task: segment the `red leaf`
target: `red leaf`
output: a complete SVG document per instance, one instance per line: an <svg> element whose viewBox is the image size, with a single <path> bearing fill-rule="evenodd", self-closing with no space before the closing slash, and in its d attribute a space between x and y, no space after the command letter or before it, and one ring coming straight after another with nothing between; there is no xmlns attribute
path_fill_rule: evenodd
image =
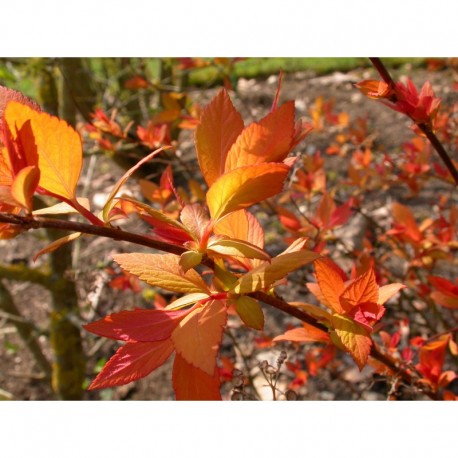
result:
<svg viewBox="0 0 458 458"><path fill-rule="evenodd" d="M89 390L106 388L126 384L137 380L146 376L164 363L169 357L173 351L173 346L169 338L161 341L144 343L134 342L126 344L117 350L114 356L107 362L102 370L90 385Z"/></svg>
<svg viewBox="0 0 458 458"><path fill-rule="evenodd" d="M87 324L83 326L86 330L97 335L117 340L149 342L162 340L170 337L173 331L179 323L192 309L183 311L169 310L147 310L138 309L131 311L124 311L109 315L100 320Z"/></svg>

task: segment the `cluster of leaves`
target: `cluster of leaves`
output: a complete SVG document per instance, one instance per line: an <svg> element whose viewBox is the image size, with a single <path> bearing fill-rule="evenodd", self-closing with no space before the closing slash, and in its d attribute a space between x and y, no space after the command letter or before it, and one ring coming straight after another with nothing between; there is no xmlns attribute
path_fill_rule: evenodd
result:
<svg viewBox="0 0 458 458"><path fill-rule="evenodd" d="M123 253L112 257L124 272L112 287L139 288L133 278L178 295L173 301L158 308L120 311L83 327L93 334L124 342L88 388L97 389L126 384L146 376L174 355L172 380L177 399L220 399L221 370L216 362L229 315L236 315L245 325L259 331L264 329L264 314L260 302L270 304L302 319L304 324L270 340L314 345L306 354L306 367L289 363L289 369L299 376L297 387L335 358L337 349L349 354L361 370L370 362L377 372L392 376L398 368L408 380L426 385L434 397L456 377L453 371L442 371L447 347L456 356L456 344L451 331L441 332L437 338L417 339L397 352L398 338L383 329L384 304L399 292L408 301L423 294L431 307L457 308L457 287L449 280L432 273L438 261L451 260L456 249L456 208L443 198L439 215L418 225L410 209L396 202L392 207L393 223L391 229L380 234L380 226L363 234L361 246L345 253L352 262L350 276L328 256L341 241L335 230L349 222L355 212L364 213L364 193L389 186L395 175L417 194L425 182L424 172L431 171L429 154L420 154L428 145L417 138L411 142L417 149L403 165L404 175L390 166L388 154L377 164L365 139L367 126L362 119L352 128L347 114L333 115L333 106L318 99L309 123L295 119L294 100L279 104L281 80L269 114L245 127L226 90L221 90L204 109L183 116L185 94L167 93L163 111L145 128L137 127L137 135L143 145L154 150L126 172L110 192L99 215L92 212L86 199L78 198L76 192L82 165L82 148L79 134L62 120L42 112L39 106L11 89L0 88L1 141L0 162L0 213L10 216L0 223L0 238L10 238L40 222L46 228L46 215L77 213L90 222L38 252L39 256L92 231L87 226L97 227L97 234L122 239L122 230L113 228L116 221L136 215L149 225L149 231L135 240L168 253ZM141 190L151 205L120 193L124 184L141 166L170 148L172 126L195 128L195 146L199 168L208 189L206 193L195 193L192 201L175 187L171 166L162 173L159 184L143 181ZM440 104L427 83L419 94L412 82L391 86L382 82L364 81L358 87L370 97L386 99L389 106L410 116L414 122L435 129ZM338 135L326 154L352 155L343 188L327 177L320 151L300 159L289 155L313 129L324 129L327 123L339 126ZM289 274L313 262L315 281L305 283L308 290L322 306L301 302L284 302L275 292ZM97 109L88 131L103 148L115 151L128 139L130 126L122 129L115 119ZM248 208L265 202L285 230L286 249L272 257L265 248L265 228ZM387 253L396 253L408 266L402 283L394 280ZM60 201L47 209L34 210L33 195L42 194ZM144 87L138 78L129 84L134 88ZM412 365L415 348L418 354L418 365ZM455 395L447 390L443 395L448 400ZM405 282L414 296L404 293ZM119 139L116 145L105 135ZM284 189L288 176L292 185ZM441 178L448 180L444 170Z"/></svg>

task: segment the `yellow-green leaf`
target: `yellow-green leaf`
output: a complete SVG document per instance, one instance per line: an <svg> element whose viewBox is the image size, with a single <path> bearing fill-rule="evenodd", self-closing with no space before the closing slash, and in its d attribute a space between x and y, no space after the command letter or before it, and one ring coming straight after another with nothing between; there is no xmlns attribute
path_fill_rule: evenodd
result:
<svg viewBox="0 0 458 458"><path fill-rule="evenodd" d="M253 259L258 259L267 261L270 260L270 256L262 249L248 242L242 240L228 239L213 239L215 240L210 240L207 246L207 252L222 256L231 256L248 258Z"/></svg>
<svg viewBox="0 0 458 458"><path fill-rule="evenodd" d="M189 269L190 269L198 265L199 265L202 260L203 254L199 252L193 251L185 251L180 257L180 261L179 263L185 274Z"/></svg>
<svg viewBox="0 0 458 458"><path fill-rule="evenodd" d="M342 315L336 314L332 316L332 324L335 330L331 333L331 337L337 341L337 343L344 347L346 351L350 353L360 370L365 366L371 349L372 343L370 336L370 332L364 327L356 323L352 320Z"/></svg>
<svg viewBox="0 0 458 458"><path fill-rule="evenodd" d="M294 252L280 255L272 259L270 264L266 263L241 276L231 291L240 294L246 294L260 290L264 290L272 286L273 283L283 278L289 273L308 263L313 261L320 255L314 252L305 250Z"/></svg>
<svg viewBox="0 0 458 458"><path fill-rule="evenodd" d="M244 323L248 326L254 329L258 330L262 330L264 327L264 315L261 307L258 301L254 299L247 296L241 296L235 300L236 307L236 311L239 316Z"/></svg>

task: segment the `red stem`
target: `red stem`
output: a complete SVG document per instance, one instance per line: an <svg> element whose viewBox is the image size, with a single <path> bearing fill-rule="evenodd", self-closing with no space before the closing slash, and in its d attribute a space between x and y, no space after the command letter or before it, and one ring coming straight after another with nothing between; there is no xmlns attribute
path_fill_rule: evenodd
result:
<svg viewBox="0 0 458 458"><path fill-rule="evenodd" d="M410 115L409 117L425 135L428 139L438 154L454 180L456 185L458 186L458 172L452 160L440 141L429 126L423 123L417 123ZM390 74L382 62L380 58L370 58L371 62L382 78L385 82L394 88L395 87L395 83ZM396 102L396 97L391 101Z"/></svg>

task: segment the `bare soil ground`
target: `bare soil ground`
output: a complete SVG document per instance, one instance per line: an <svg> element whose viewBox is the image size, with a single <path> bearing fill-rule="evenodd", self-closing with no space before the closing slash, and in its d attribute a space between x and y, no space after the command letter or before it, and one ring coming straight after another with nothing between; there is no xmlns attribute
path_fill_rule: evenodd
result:
<svg viewBox="0 0 458 458"><path fill-rule="evenodd" d="M388 150L395 150L412 135L406 118L363 96L353 88L352 83L374 75L360 70L344 74L338 73L322 77L301 73L285 75L281 100L296 99L297 116L309 117L309 109L318 96L335 100L335 112L346 111L352 118L368 116L370 134ZM107 286L107 279L101 266L109 264L111 254L122 251L139 250L127 244L92 238L84 240L78 245L74 273L77 282L83 322L126 308L151 306L151 299L145 295L116 291ZM9 397L19 400L53 400L53 394L48 382L42 379L39 368L17 333L12 323L0 317L0 389ZM387 386L371 376L370 370L359 372L355 365L349 364L344 372L337 366L311 378L298 392L299 399L331 400L336 399L386 399ZM220 354L236 359L236 366L247 376L250 369L260 398L272 399L270 389L259 375L258 363L264 359L273 364L283 348L292 359L296 350L294 346L285 344L263 349L255 348L252 340L260 334L238 326L235 320L230 322L233 341L228 335L224 338ZM52 356L46 333L50 313L48 292L36 285L3 281L11 292L23 318L36 326L40 344L51 361ZM171 386L171 361L157 371L136 383L114 389L87 393L87 399L172 400L174 395ZM240 80L238 84L238 96L233 98L235 105L242 113L246 124L265 115L271 106L278 79L274 76L267 79ZM45 244L40 234L27 234L10 241L0 241L1 263L8 264L23 262L32 267L31 255ZM87 381L91 380L95 369L110 357L118 347L118 343L104 339L95 339L82 330L87 358ZM109 192L116 180L124 172L107 159L99 158L89 184L89 195L95 196ZM411 75L417 86L429 78L437 95L446 100L458 100L456 92L449 91L455 76L449 71L428 73L424 70L417 70ZM283 332L287 324L298 324L292 319L266 307L266 333L273 336ZM306 154L317 150L324 151L333 137L328 131L311 135L297 148L297 152ZM192 97L203 105L212 99L218 89L191 90ZM190 158L193 153L192 133L184 132L180 138L183 157ZM335 156L326 159L329 167L341 168L343 159ZM227 381L223 386L223 398L230 399L234 385ZM374 208L385 205L388 195L374 196ZM279 384L285 388L291 377L285 370ZM304 294L300 287L294 286L284 295ZM132 192L138 192L137 184L131 183ZM38 264L46 262L44 257ZM338 357L348 359L345 354ZM247 387L247 393L254 393Z"/></svg>

